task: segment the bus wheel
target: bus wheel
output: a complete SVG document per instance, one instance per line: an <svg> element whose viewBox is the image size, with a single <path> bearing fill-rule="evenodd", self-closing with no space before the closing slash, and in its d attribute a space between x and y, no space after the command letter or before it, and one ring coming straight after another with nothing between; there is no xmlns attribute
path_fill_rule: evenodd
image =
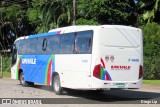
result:
<svg viewBox="0 0 160 107"><path fill-rule="evenodd" d="M61 87L59 75L56 75L53 79L53 88L54 92L58 95L62 94L62 88Z"/></svg>
<svg viewBox="0 0 160 107"><path fill-rule="evenodd" d="M20 84L23 86L28 86L28 84L24 79L24 75L23 71L20 75Z"/></svg>

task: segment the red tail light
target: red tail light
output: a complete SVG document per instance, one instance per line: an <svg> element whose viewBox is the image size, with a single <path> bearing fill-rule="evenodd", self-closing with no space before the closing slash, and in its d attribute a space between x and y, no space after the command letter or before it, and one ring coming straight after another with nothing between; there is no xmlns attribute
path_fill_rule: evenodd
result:
<svg viewBox="0 0 160 107"><path fill-rule="evenodd" d="M139 69L139 80L143 75L143 68L140 64Z"/></svg>
<svg viewBox="0 0 160 107"><path fill-rule="evenodd" d="M101 64L97 65L94 67L93 76L100 79L100 65Z"/></svg>

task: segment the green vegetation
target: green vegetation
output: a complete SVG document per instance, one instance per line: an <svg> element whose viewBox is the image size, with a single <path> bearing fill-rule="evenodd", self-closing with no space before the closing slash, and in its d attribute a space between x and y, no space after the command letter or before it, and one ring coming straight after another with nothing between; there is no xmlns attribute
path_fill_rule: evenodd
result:
<svg viewBox="0 0 160 107"><path fill-rule="evenodd" d="M3 72L3 77L11 77L11 72Z"/></svg>
<svg viewBox="0 0 160 107"><path fill-rule="evenodd" d="M143 84L160 84L160 80L143 80Z"/></svg>
<svg viewBox="0 0 160 107"><path fill-rule="evenodd" d="M160 78L160 19L160 0L140 0L136 3L134 3L134 0L77 0L76 17L76 21L77 25L92 25L115 24L126 25L130 26L139 27L143 30L144 52L144 69L143 67L144 75L144 79L152 79L159 80ZM1 0L0 3L0 50L6 50L10 49L12 45L16 38L23 36L39 33L46 32L51 29L59 27L69 26L73 24L73 0L25 0L21 1L13 0L12 1L6 0ZM3 62L4 62L3 67L4 72L10 72L10 58L6 57Z"/></svg>
<svg viewBox="0 0 160 107"><path fill-rule="evenodd" d="M160 79L160 25L156 23L152 22L154 23L148 23L141 29L143 29L144 39L144 70L143 68L144 74L144 79L158 79L156 80Z"/></svg>
<svg viewBox="0 0 160 107"><path fill-rule="evenodd" d="M3 62L2 67L3 72L12 72L10 71L11 65L11 57L2 57L2 64Z"/></svg>
<svg viewBox="0 0 160 107"><path fill-rule="evenodd" d="M3 64L2 65L3 77L10 77L11 75L11 69L10 71L11 65L11 57L2 57L2 62ZM1 75L1 74L0 73L0 75Z"/></svg>

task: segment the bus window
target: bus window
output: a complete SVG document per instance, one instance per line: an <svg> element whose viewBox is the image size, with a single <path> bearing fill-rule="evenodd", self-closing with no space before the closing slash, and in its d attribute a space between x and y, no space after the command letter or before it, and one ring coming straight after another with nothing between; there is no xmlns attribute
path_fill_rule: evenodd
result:
<svg viewBox="0 0 160 107"><path fill-rule="evenodd" d="M17 58L17 49L18 45L16 41L16 45L15 43L12 47L12 51L11 49L12 53L12 64L13 66L16 62Z"/></svg>
<svg viewBox="0 0 160 107"><path fill-rule="evenodd" d="M55 35L57 36L52 36L48 38L47 52L49 54L58 54L59 53L59 49L60 37L59 35Z"/></svg>
<svg viewBox="0 0 160 107"><path fill-rule="evenodd" d="M72 34L67 34L61 35L60 48L60 54L73 54L74 46L74 33L70 33Z"/></svg>
<svg viewBox="0 0 160 107"><path fill-rule="evenodd" d="M35 39L29 39L28 43L28 47L27 54L36 54L37 46L37 38L33 38Z"/></svg>
<svg viewBox="0 0 160 107"><path fill-rule="evenodd" d="M78 54L90 54L92 49L92 32L90 31L86 31L82 32L78 32L76 36L75 45L75 53Z"/></svg>
<svg viewBox="0 0 160 107"><path fill-rule="evenodd" d="M47 44L47 38L45 37L40 37L39 39L38 37L37 44L37 53L40 54L46 54Z"/></svg>
<svg viewBox="0 0 160 107"><path fill-rule="evenodd" d="M20 55L28 53L27 52L28 44L28 40L21 40L19 44L19 48L18 51Z"/></svg>

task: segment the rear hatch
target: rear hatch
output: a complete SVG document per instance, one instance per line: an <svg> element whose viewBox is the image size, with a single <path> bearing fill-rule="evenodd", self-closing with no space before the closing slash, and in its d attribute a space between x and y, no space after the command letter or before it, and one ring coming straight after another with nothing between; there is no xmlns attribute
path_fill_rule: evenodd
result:
<svg viewBox="0 0 160 107"><path fill-rule="evenodd" d="M103 26L105 27L102 27L100 38L101 36L100 42L101 40L101 68L106 72L100 75L102 75L101 78L102 80L121 81L135 81L142 77L142 70L143 54L142 39L142 35L141 30L136 28L124 26ZM109 80L108 78L109 76Z"/></svg>

